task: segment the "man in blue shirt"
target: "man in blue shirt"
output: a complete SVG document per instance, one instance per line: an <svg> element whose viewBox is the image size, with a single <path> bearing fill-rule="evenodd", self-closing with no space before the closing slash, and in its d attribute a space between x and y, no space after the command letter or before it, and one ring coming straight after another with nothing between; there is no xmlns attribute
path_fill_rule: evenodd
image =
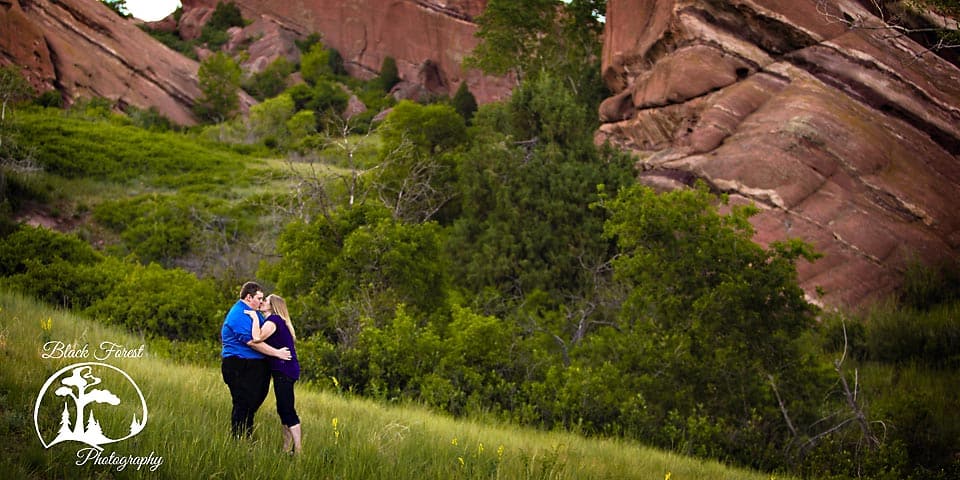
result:
<svg viewBox="0 0 960 480"><path fill-rule="evenodd" d="M288 348L276 349L264 343L253 343L251 329L252 321L247 312L254 311L262 324L263 318L258 311L264 298L262 287L254 282L246 282L240 291L240 298L227 313L221 331L222 350L221 355L222 359L221 370L223 379L230 391L232 402L231 429L235 437L252 436L254 415L268 394L270 383L270 368L265 356L275 356L289 361L291 355Z"/></svg>

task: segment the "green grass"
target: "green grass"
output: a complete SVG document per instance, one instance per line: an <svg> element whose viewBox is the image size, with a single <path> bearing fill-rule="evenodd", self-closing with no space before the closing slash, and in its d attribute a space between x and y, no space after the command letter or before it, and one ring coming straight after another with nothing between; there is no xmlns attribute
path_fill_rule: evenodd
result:
<svg viewBox="0 0 960 480"><path fill-rule="evenodd" d="M0 356L4 368L0 372L0 436L6 440L0 466L6 478L120 478L146 476L166 478L388 478L392 480L434 478L571 479L694 479L770 479L770 475L729 468L717 463L690 459L617 440L588 439L571 434L539 431L501 424L451 419L413 406L389 406L298 385L297 403L304 430L304 455L293 459L279 453L280 435L272 394L257 416L256 442L229 439L229 396L216 368L180 365L150 353L150 342L63 311L55 310L11 292L0 292ZM36 435L32 419L33 403L49 375L69 364L95 359L41 359L41 345L48 339L90 346L91 353L102 340L134 347L146 343L146 358L112 359L107 362L125 371L142 389L149 409L147 428L137 436L105 446L104 455L116 450L117 455L163 456L163 464L154 472L136 470L132 465L120 472L108 465L76 465L79 442L66 442L44 449ZM108 424L112 409L97 410L101 423ZM49 319L52 327L46 332L40 322Z"/></svg>
<svg viewBox="0 0 960 480"><path fill-rule="evenodd" d="M237 171L242 165L242 156L216 145L204 144L189 136L173 132L151 132L132 125L101 120L89 120L67 116L51 110L25 110L18 113L19 142L34 149L37 161L49 172L68 178L93 178L121 182L146 180L161 186L178 186L186 183L223 184L237 181Z"/></svg>

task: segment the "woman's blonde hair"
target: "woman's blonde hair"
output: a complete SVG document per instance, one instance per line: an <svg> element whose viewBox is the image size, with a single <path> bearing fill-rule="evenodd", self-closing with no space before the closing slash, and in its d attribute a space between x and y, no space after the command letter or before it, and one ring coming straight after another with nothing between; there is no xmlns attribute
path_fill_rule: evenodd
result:
<svg viewBox="0 0 960 480"><path fill-rule="evenodd" d="M271 293L266 300L268 301L273 312L280 316L285 322L294 340L296 339L295 329L291 321L285 301L282 297Z"/></svg>

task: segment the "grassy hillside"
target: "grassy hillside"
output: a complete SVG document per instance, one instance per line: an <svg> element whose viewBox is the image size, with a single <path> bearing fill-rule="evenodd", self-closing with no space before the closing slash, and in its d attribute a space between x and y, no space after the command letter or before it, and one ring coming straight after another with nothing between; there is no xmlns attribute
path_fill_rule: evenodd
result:
<svg viewBox="0 0 960 480"><path fill-rule="evenodd" d="M517 479L528 478L758 479L771 477L707 462L693 460L619 441L582 438L571 434L547 433L473 421L458 421L409 406L383 407L372 402L298 387L298 405L304 425L304 455L291 459L279 453L280 438L272 395L257 416L256 442L234 441L228 436L230 401L217 369L177 365L151 354L148 342L144 358L111 359L104 361L126 372L143 390L149 413L146 429L132 438L103 446L103 454L164 457L161 465L154 471L130 465L121 471L111 465L77 465L77 451L86 445L69 441L44 449L36 434L32 414L35 401L47 377L72 363L91 361L99 342L110 341L135 349L145 341L85 318L49 308L17 294L0 291L0 356L4 367L0 373L0 435L6 443L0 464L6 478L124 478L134 476L173 478L491 478ZM41 359L42 344L48 340L89 345L89 359ZM110 408L92 407L103 425L110 421Z"/></svg>

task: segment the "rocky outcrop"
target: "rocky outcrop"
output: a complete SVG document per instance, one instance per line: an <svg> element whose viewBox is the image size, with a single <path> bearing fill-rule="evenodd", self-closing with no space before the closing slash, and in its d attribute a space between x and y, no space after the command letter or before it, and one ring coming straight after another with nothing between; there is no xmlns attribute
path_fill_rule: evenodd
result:
<svg viewBox="0 0 960 480"><path fill-rule="evenodd" d="M396 60L400 77L408 82L416 82L429 70L431 79L441 78L442 82L422 86L434 94L447 94L465 80L479 103L507 98L515 83L512 79L484 75L476 70L464 70L460 64L478 42L474 35L477 27L473 20L486 6L486 0L362 0L347 2L328 0L234 0L244 17L256 23L264 21L277 24L279 29L304 37L312 33L321 33L324 43L340 52L349 74L361 78L371 78L377 75L385 57L390 56ZM218 0L184 0L180 28L181 37L188 38L198 37L203 24L216 6ZM251 53L251 62L256 61Z"/></svg>
<svg viewBox="0 0 960 480"><path fill-rule="evenodd" d="M280 57L284 57L293 64L299 63L300 53L295 41L300 37L298 33L271 16L264 15L249 25L241 29L237 27L231 28L231 39L226 47L228 51L235 53L242 49L246 51L246 59L242 62L241 66L245 72L252 74L260 72Z"/></svg>
<svg viewBox="0 0 960 480"><path fill-rule="evenodd" d="M134 21L121 18L97 0L0 0L0 63L19 66L38 91L59 89L68 104L79 98L101 97L113 100L119 105L131 105L141 108L156 107L161 113L177 123L189 125L195 123L191 108L200 94L197 79L198 64L167 48L139 29Z"/></svg>
<svg viewBox="0 0 960 480"><path fill-rule="evenodd" d="M867 25L880 26L879 21L857 1L735 0L608 0L602 77L615 94L602 103L597 143L608 141L636 154L640 182L663 188L678 188L700 178L738 202L753 202L763 210L754 220L759 243L797 236L813 244L825 257L798 266L801 283L811 298L829 305L862 305L897 288L908 261L960 260L960 91L960 69L906 38L882 29L852 28L843 19L864 19Z"/></svg>

